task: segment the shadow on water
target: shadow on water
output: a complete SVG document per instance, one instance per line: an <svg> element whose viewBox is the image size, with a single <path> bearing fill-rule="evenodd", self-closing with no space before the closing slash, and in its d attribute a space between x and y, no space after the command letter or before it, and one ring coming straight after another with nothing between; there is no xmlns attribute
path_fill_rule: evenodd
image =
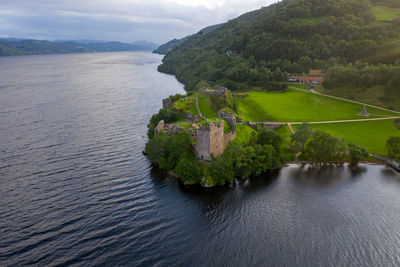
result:
<svg viewBox="0 0 400 267"><path fill-rule="evenodd" d="M170 176L156 167L152 167L150 170L150 174L152 178L153 183L158 186L165 185L166 183L175 184L183 195L192 199L196 199L201 203L209 207L213 207L217 206L227 198L235 194L236 189L240 189L241 193L249 194L250 195L258 191L262 191L272 186L280 176L281 170L271 171L265 174L257 176L253 176L246 179L235 179L232 184L223 186L218 186L211 188L204 188L199 185L189 186L185 185L178 179Z"/></svg>
<svg viewBox="0 0 400 267"><path fill-rule="evenodd" d="M363 176L363 174L367 172L367 167L359 165L336 164L322 165L306 164L302 164L297 167L295 166L292 167L289 172L291 178L296 184L301 185L309 185L314 186L320 188L328 188L344 182L355 181Z"/></svg>
<svg viewBox="0 0 400 267"><path fill-rule="evenodd" d="M242 191L250 194L258 191L262 191L268 188L271 188L278 179L280 177L281 171L282 170L273 170L275 171L270 171L262 175L257 176L253 176L243 180L241 179L236 180L236 185L242 189Z"/></svg>
<svg viewBox="0 0 400 267"><path fill-rule="evenodd" d="M380 178L386 182L398 185L399 187L400 185L400 175L398 172L391 168L387 167L388 168L383 168L380 173Z"/></svg>

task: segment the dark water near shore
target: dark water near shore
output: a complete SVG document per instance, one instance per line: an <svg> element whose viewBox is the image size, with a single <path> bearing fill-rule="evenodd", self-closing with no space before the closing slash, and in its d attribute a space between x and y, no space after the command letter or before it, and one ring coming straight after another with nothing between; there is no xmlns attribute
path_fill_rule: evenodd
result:
<svg viewBox="0 0 400 267"><path fill-rule="evenodd" d="M316 169L289 166L276 173L248 180L227 188L206 191L185 188L173 179L168 179L150 167L148 160L141 154L146 140L146 125L149 119L160 107L162 98L184 90L174 77L157 73L156 68L161 60L160 56L142 53L101 53L93 54L10 57L0 59L0 266L42 265L134 265L151 266L156 265L253 266L400 266L400 175L383 166L361 165L355 170L347 166Z"/></svg>

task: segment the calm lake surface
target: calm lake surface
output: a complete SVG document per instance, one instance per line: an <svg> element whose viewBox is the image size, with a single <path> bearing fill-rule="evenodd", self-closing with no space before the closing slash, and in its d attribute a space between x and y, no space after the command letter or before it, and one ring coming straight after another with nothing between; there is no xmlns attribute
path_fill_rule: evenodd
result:
<svg viewBox="0 0 400 267"><path fill-rule="evenodd" d="M201 266L400 266L400 175L383 166L361 165L355 170L347 166L316 169L292 165L284 168L279 172L237 183L233 186L215 190L187 189L174 179L166 178L151 166L142 152L146 141L146 126L149 119L161 106L161 99L171 94L183 93L183 87L171 76L158 73L156 69L162 57L146 53L99 53L90 54L31 56L0 58L0 266L45 265L167 266L172 265Z"/></svg>

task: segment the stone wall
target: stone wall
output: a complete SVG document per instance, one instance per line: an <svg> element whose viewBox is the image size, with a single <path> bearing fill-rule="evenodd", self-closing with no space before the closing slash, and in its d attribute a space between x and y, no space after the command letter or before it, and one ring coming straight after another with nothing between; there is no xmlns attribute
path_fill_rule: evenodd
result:
<svg viewBox="0 0 400 267"><path fill-rule="evenodd" d="M217 157L223 153L225 148L224 143L224 121L223 121L219 124L210 124L210 153L213 158Z"/></svg>
<svg viewBox="0 0 400 267"><path fill-rule="evenodd" d="M224 150L226 149L230 141L234 140L236 137L236 133L227 133L229 134L224 134Z"/></svg>
<svg viewBox="0 0 400 267"><path fill-rule="evenodd" d="M221 120L222 119L226 120L229 125L231 126L233 134L234 133L236 132L236 118L233 113L232 113L228 111L221 111L223 110L219 111L218 116Z"/></svg>
<svg viewBox="0 0 400 267"><path fill-rule="evenodd" d="M205 160L210 161L212 160L210 154L210 132L208 127L201 128L197 130L197 142L195 146L196 154L198 155L196 155L199 160Z"/></svg>
<svg viewBox="0 0 400 267"><path fill-rule="evenodd" d="M223 153L226 147L225 143L224 126L223 120L220 124L210 122L208 126L199 128L197 132L197 142L195 147L198 160L212 161L213 158L217 157Z"/></svg>
<svg viewBox="0 0 400 267"><path fill-rule="evenodd" d="M171 98L167 98L162 100L163 108L164 109L169 108L172 104Z"/></svg>

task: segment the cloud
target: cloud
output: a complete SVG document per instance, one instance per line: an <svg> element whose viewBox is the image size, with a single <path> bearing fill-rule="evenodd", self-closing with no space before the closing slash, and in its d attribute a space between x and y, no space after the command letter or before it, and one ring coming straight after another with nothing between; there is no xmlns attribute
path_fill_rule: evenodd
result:
<svg viewBox="0 0 400 267"><path fill-rule="evenodd" d="M129 42L137 40L146 40L161 43L174 38L180 38L198 31L202 28L215 24L221 23L247 12L270 4L277 1L275 0L171 0L158 1L154 0L63 0L16 0L12 1L6 0L0 0L0 36L13 36L23 38L48 39L81 39L114 40Z"/></svg>

